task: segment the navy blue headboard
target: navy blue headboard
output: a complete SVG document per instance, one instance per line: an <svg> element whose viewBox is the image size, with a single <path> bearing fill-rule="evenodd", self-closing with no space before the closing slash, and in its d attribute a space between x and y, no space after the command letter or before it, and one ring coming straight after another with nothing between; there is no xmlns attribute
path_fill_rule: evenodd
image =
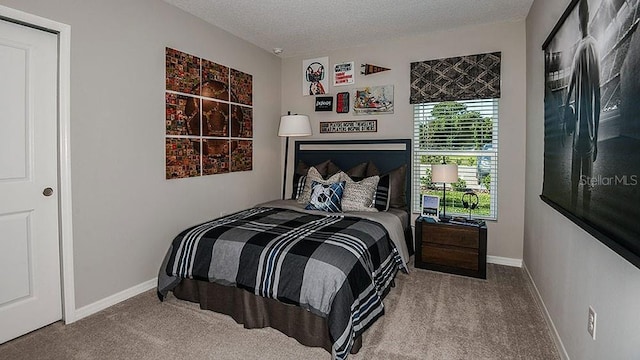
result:
<svg viewBox="0 0 640 360"><path fill-rule="evenodd" d="M404 164L407 164L406 188L406 200L410 211L412 202L411 194L412 186L411 181L412 173L411 166L412 162L411 155L411 139L374 139L372 140L319 140L295 141L295 164L302 161L309 165L318 164L328 159L345 171L358 164L371 160L379 170L383 174Z"/></svg>

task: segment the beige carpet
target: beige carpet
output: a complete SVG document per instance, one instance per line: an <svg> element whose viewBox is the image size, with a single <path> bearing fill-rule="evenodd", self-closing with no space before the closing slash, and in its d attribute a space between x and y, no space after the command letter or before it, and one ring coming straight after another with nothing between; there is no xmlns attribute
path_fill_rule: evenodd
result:
<svg viewBox="0 0 640 360"><path fill-rule="evenodd" d="M529 289L522 269L489 264L487 281L416 269L412 269L411 275L398 274L395 286L385 300L386 314L365 333L362 350L348 358L354 360L385 359L559 359L549 331ZM154 291L149 291L68 326L57 323L4 344L0 346L0 359L215 359L225 360L256 359L267 360L330 359L330 354L321 349L302 346L293 339L271 329L245 329L227 316L199 309L197 305L178 300L171 296L163 303L158 302Z"/></svg>

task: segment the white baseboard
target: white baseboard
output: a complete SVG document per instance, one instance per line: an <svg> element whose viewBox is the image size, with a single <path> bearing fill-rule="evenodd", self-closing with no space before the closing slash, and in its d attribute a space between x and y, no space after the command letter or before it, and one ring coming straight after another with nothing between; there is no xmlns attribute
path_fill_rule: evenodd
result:
<svg viewBox="0 0 640 360"><path fill-rule="evenodd" d="M522 267L523 264L522 259L509 258L496 256L487 256L487 263L491 263L495 264L508 266L515 267Z"/></svg>
<svg viewBox="0 0 640 360"><path fill-rule="evenodd" d="M75 319L76 321L93 314L119 303L132 297L154 288L157 286L157 278L155 278L139 284L103 299L75 310Z"/></svg>
<svg viewBox="0 0 640 360"><path fill-rule="evenodd" d="M551 330L553 340L562 360L570 360L570 359L557 330L553 322L535 283L532 277L525 264L523 262L523 268L527 276L526 276L532 289L534 293L534 297L539 306L542 311L544 317L547 324Z"/></svg>

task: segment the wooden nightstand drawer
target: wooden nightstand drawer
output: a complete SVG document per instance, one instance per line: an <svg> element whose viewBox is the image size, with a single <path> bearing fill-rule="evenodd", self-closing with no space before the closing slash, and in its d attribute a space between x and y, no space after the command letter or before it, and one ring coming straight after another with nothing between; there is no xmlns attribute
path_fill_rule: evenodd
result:
<svg viewBox="0 0 640 360"><path fill-rule="evenodd" d="M416 242L415 267L481 278L486 278L487 227L483 226L449 223L433 222L419 217L416 221L415 234Z"/></svg>
<svg viewBox="0 0 640 360"><path fill-rule="evenodd" d="M478 270L478 253L476 252L470 251L466 248L446 246L442 246L435 244L422 244L422 260L428 263L461 268L476 271Z"/></svg>
<svg viewBox="0 0 640 360"><path fill-rule="evenodd" d="M478 232L476 228L453 227L436 225L431 227L430 227L428 232L423 233L423 242L433 243L445 245L450 245L478 249L479 245Z"/></svg>

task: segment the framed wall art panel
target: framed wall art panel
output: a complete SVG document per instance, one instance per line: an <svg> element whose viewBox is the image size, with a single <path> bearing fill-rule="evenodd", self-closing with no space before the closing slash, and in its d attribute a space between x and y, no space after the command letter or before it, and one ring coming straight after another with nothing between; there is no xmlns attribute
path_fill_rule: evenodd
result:
<svg viewBox="0 0 640 360"><path fill-rule="evenodd" d="M548 204L636 266L640 267L640 89L640 34L637 29L640 18L638 2L597 0L573 0L543 45L545 69L544 133L544 170L542 198Z"/></svg>
<svg viewBox="0 0 640 360"><path fill-rule="evenodd" d="M252 92L253 82L252 75L175 49L165 48L166 68L165 113L165 179L185 178L241 171L248 171L252 169L252 151L253 121Z"/></svg>
<svg viewBox="0 0 640 360"><path fill-rule="evenodd" d="M355 79L354 74L355 76L354 61L350 62L347 62L335 64L333 70L333 86L341 86L350 85L355 83Z"/></svg>
<svg viewBox="0 0 640 360"><path fill-rule="evenodd" d="M302 90L303 96L328 94L329 86L328 74L329 68L329 57L323 57L321 58L317 58L304 60L302 64Z"/></svg>
<svg viewBox="0 0 640 360"><path fill-rule="evenodd" d="M394 111L394 89L393 85L387 85L383 86L375 86L360 88L356 88L353 105L354 114L358 115L369 114L392 114Z"/></svg>

